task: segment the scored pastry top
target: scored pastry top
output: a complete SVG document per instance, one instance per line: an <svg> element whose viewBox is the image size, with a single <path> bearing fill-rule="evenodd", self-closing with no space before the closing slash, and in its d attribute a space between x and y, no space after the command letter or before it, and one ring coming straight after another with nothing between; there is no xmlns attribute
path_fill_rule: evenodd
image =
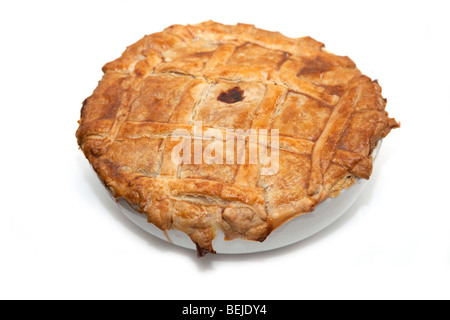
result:
<svg viewBox="0 0 450 320"><path fill-rule="evenodd" d="M380 140L399 124L387 114L379 83L361 74L351 59L326 52L323 44L309 37L292 39L275 32L266 31L244 24L229 26L213 22L207 22L196 25L172 26L159 33L148 35L127 49L120 58L105 65L103 78L94 92L83 104L77 137L79 145L102 181L116 198L123 198L139 212L148 215L148 221L163 230L177 229L186 233L197 246L199 256L214 252L212 241L220 228L229 240L236 238L263 241L275 229L290 219L314 210L315 206L329 197L337 196L340 190L351 186L357 178L369 179L372 171L372 152ZM183 155L184 161L172 161L181 142L184 150L197 150L202 154L210 150L212 141L224 142L220 148L214 148L213 161L195 162L196 155ZM264 170L269 164L260 158L252 162L253 150L265 149L272 155L277 155L277 169L266 175ZM267 132L265 139L251 138L255 133L260 137ZM235 147L227 148L232 139ZM244 149L236 147L243 141ZM213 131L214 139L207 135Z"/></svg>

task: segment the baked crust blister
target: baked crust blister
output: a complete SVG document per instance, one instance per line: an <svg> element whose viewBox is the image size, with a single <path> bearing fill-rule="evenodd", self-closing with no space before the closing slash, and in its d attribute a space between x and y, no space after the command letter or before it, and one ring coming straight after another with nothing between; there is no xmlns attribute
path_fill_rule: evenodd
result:
<svg viewBox="0 0 450 320"><path fill-rule="evenodd" d="M211 22L187 26L175 25L161 32L146 36L126 50L120 58L105 65L103 78L94 92L83 104L77 137L79 145L102 181L115 197L124 199L140 212L148 215L148 221L163 230L177 229L186 233L196 245L199 256L215 252L211 243L219 229L223 231L227 240L238 238L263 242L274 229L291 219L314 210L315 206L329 197L337 196L342 189L351 186L357 178L369 179L372 171L372 151L380 140L400 124L388 116L379 84L361 73L350 58L334 55L324 50L324 45L309 37L294 39L243 24L229 26ZM260 175L261 163L253 164L177 164L171 161L171 153L176 144L169 136L176 130L181 129L194 135L196 125L200 120L204 130L211 128L224 132L228 129L279 129L279 171L274 175Z"/></svg>

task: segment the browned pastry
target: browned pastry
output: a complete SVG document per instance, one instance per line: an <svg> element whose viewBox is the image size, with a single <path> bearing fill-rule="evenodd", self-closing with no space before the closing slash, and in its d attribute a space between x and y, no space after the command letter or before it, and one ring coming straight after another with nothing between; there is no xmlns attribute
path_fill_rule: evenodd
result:
<svg viewBox="0 0 450 320"><path fill-rule="evenodd" d="M104 76L95 91L83 104L77 137L79 145L102 181L116 198L123 198L138 211L148 216L148 221L163 230L177 229L186 233L197 246L199 256L214 252L212 241L220 228L228 240L239 238L262 241L275 229L290 219L312 211L316 205L329 197L337 196L339 191L352 185L356 178L370 179L372 169L372 152L379 141L400 124L388 117L379 84L363 75L348 57L336 56L324 50L324 45L308 37L294 39L243 24L229 26L211 22L195 25L175 26L145 37L127 49L120 58L103 66ZM176 129L195 135L195 124L201 120L203 132L212 127L223 133L228 129L279 129L279 168L275 175L261 175L262 163L222 164L218 163L180 164L171 161L172 150L180 142L170 138ZM202 151L209 143L201 134L192 140L201 141Z"/></svg>

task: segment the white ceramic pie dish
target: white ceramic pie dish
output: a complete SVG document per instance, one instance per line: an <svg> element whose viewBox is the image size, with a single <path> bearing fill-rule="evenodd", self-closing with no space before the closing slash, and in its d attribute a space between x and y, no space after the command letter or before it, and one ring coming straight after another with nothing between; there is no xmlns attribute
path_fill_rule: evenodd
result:
<svg viewBox="0 0 450 320"><path fill-rule="evenodd" d="M213 247L218 254L242 254L260 252L272 250L287 246L305 239L317 233L330 225L345 213L353 204L362 192L368 181L363 179L356 179L355 184L348 189L344 189L338 197L334 198L330 198L319 204L313 212L300 216L289 221L271 233L264 242L259 242L237 239L230 241L225 241L223 233L219 231L213 243ZM164 232L152 224L147 222L146 215L137 213L124 199L117 202L122 213L134 223L152 235L181 247L196 250L195 245L185 233L175 230L171 230ZM372 155L374 159L378 153L382 142L380 142Z"/></svg>

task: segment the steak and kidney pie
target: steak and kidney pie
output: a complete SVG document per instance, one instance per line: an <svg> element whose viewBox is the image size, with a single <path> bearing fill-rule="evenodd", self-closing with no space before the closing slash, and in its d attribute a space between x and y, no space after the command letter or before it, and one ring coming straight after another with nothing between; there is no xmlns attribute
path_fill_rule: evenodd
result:
<svg viewBox="0 0 450 320"><path fill-rule="evenodd" d="M263 242L272 231L291 219L310 212L326 198L338 196L342 189L350 187L358 178L369 179L372 171L372 152L382 138L400 125L385 112L386 100L382 97L380 84L361 73L350 58L329 53L321 43L309 37L295 39L244 24L230 26L212 22L194 25L169 27L162 32L149 35L127 48L121 57L105 65L103 78L91 96L84 101L77 136L79 145L101 180L116 198L123 198L140 213L147 215L148 221L163 230L177 229L186 233L196 245L199 256L215 252L212 243L218 230L222 230L227 240L238 238Z"/></svg>

